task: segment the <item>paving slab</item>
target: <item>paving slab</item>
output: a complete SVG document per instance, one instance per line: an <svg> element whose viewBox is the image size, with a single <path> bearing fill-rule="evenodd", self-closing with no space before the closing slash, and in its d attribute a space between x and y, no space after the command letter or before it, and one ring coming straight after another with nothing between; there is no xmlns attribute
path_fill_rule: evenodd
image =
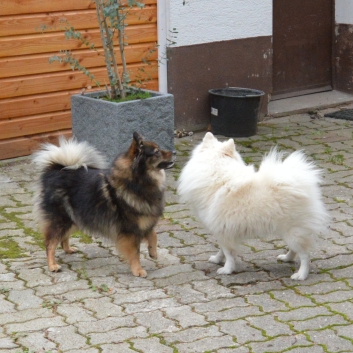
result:
<svg viewBox="0 0 353 353"><path fill-rule="evenodd" d="M146 246L142 247L142 263L148 272L147 278L135 278L131 274L128 266L120 260L113 245L103 241L78 235L72 240L79 252L68 256L59 248L56 255L63 268L60 273L50 273L47 267L42 235L38 231L32 215L34 186L39 175L28 158L0 161L0 352L15 353L148 353L250 353L273 352L309 353L353 352L353 122L323 117L325 113L339 108L324 108L310 114L298 113L260 122L257 135L247 138L235 138L237 147L247 163L258 164L263 154L275 145L288 152L301 148L324 171L322 193L332 219L327 232L318 237L317 246L313 251L310 275L306 281L296 282L289 278L299 263L278 263L275 256L286 252L285 245L281 239L252 240L242 246L236 261L237 271L231 275L217 275L218 265L207 262L208 257L219 250L216 236L208 233L186 206L180 203L176 191L176 181L193 148L202 138L205 132L198 132L191 136L175 140L178 158L175 168L167 171L166 212L157 227L159 242L159 259L149 259ZM349 98L335 95L336 103L341 103L340 99Z"/></svg>

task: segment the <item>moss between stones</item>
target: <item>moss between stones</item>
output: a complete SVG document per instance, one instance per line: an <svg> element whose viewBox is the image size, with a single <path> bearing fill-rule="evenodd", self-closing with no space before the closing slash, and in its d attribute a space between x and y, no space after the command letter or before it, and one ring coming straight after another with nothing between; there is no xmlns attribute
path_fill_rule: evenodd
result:
<svg viewBox="0 0 353 353"><path fill-rule="evenodd" d="M81 243L88 244L94 243L91 237L86 234L79 231L78 231L74 233L73 233L71 237L74 238L79 238Z"/></svg>
<svg viewBox="0 0 353 353"><path fill-rule="evenodd" d="M17 258L26 257L28 256L23 253L23 249L20 248L17 242L8 237L1 239L0 244L0 259L10 259Z"/></svg>

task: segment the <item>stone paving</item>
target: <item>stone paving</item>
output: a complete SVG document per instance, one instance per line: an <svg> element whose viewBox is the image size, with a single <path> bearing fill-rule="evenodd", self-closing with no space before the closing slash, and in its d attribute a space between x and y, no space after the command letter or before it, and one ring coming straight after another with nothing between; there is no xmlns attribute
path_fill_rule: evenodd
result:
<svg viewBox="0 0 353 353"><path fill-rule="evenodd" d="M237 272L231 275L216 275L217 265L206 262L218 249L216 238L208 233L183 204L178 203L175 186L178 176L194 145L203 137L203 133L176 140L178 159L176 167L168 172L167 204L164 215L158 226L159 258L155 261L148 258L146 248L142 247L142 263L148 272L148 278L136 278L131 275L128 266L120 261L112 245L77 234L72 242L79 248L78 254L66 255L58 248L57 255L62 266L62 273L48 273L42 238L35 226L32 215L32 195L37 174L27 157L0 163L0 352L19 353L38 352L131 353L135 352L172 353L214 352L231 353L289 352L294 353L353 352L353 203L352 199L353 177L353 122L322 117L327 110L311 114L304 114L268 120L259 124L258 134L252 137L234 139L246 162L258 163L263 153L276 143L283 150L303 149L324 171L323 195L332 218L328 232L319 237L316 248L312 253L311 273L306 281L296 282L289 278L297 265L276 262L276 255L286 252L282 240L251 241L243 245L237 263Z"/></svg>

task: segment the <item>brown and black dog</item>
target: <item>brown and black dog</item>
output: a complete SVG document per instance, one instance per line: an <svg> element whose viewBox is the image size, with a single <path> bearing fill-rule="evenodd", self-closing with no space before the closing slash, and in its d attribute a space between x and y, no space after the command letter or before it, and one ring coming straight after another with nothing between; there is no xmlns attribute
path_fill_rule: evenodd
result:
<svg viewBox="0 0 353 353"><path fill-rule="evenodd" d="M173 167L175 152L161 150L156 143L145 140L135 131L131 145L127 151L115 159L110 168L106 169L104 159L100 153L85 142L78 142L73 139L68 140L60 139L58 147L51 144L45 144L40 151L36 152L33 157L34 162L41 168L41 174L34 202L34 213L44 235L49 271L59 271L61 267L55 260L55 250L60 243L66 253L72 253L78 251L69 245L69 238L71 233L78 229L90 235L100 235L109 238L114 241L120 254L127 260L130 265L133 275L145 277L147 274L140 264L140 245L143 240L148 241L148 249L150 257L157 258L157 238L154 228L163 212L164 206L165 176L164 169Z"/></svg>

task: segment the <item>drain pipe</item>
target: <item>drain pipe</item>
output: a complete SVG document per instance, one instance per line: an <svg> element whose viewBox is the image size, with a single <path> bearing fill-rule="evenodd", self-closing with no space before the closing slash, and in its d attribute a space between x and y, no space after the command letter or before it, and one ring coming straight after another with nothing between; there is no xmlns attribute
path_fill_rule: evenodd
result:
<svg viewBox="0 0 353 353"><path fill-rule="evenodd" d="M157 21L158 43L158 58L159 62L158 73L159 88L159 92L164 93L168 93L167 76L167 62L166 57L167 41L168 29L169 31L170 0L157 0Z"/></svg>

